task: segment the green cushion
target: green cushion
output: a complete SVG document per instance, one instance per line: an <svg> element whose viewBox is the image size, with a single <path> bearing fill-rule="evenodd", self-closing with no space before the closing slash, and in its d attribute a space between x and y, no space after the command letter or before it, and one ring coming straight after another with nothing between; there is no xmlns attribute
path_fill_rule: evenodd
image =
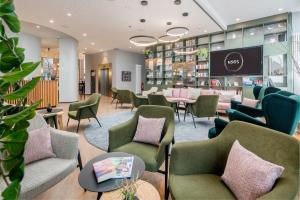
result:
<svg viewBox="0 0 300 200"><path fill-rule="evenodd" d="M159 167L160 167L155 159L158 149L156 146L142 143L135 142L131 142L113 150L115 152L125 152L131 154L136 155L142 159L145 163L147 172L148 171L150 171L154 172L158 171Z"/></svg>
<svg viewBox="0 0 300 200"><path fill-rule="evenodd" d="M210 139L215 138L218 134L215 127L211 128L210 127L208 134L208 138Z"/></svg>
<svg viewBox="0 0 300 200"><path fill-rule="evenodd" d="M68 114L69 117L75 119L76 119L77 115L77 111L69 111Z"/></svg>
<svg viewBox="0 0 300 200"><path fill-rule="evenodd" d="M183 176L177 175L171 175L170 177L171 195L177 198L173 199L180 200L187 200L210 199L235 199L233 194L225 185L221 180L219 176L211 174L201 174L197 175L187 175Z"/></svg>

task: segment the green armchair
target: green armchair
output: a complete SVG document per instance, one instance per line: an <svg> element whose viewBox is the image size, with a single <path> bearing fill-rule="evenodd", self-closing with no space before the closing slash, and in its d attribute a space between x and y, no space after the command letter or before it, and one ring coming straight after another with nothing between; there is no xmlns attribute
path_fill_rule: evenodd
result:
<svg viewBox="0 0 300 200"><path fill-rule="evenodd" d="M117 94L118 96L117 88L116 87L112 87L111 89L112 93L112 102L110 103L113 103L116 99L117 101Z"/></svg>
<svg viewBox="0 0 300 200"><path fill-rule="evenodd" d="M101 128L101 125L96 115L97 115L97 113L101 97L101 95L99 94L94 93L85 101L73 103L69 105L68 119L67 126L68 126L70 118L78 121L77 130L76 132L78 132L80 124L80 122L82 119L86 119L95 118Z"/></svg>
<svg viewBox="0 0 300 200"><path fill-rule="evenodd" d="M131 96L132 106L131 112L134 108L137 108L141 106L142 105L148 105L148 98L146 97L141 96L137 96L134 92L131 92Z"/></svg>
<svg viewBox="0 0 300 200"><path fill-rule="evenodd" d="M186 117L187 112L189 112L191 113L195 129L196 127L194 116L195 117L201 118L204 117L212 117L216 116L217 112L217 107L219 96L217 95L202 95L198 97L195 103L187 103L186 106L184 117L184 122Z"/></svg>
<svg viewBox="0 0 300 200"><path fill-rule="evenodd" d="M173 109L176 114L178 118L179 123L180 121L179 111L178 107L177 102L172 102L168 101L164 95L153 94L149 94L148 97L149 105L156 105L165 106L173 108Z"/></svg>
<svg viewBox="0 0 300 200"><path fill-rule="evenodd" d="M283 166L285 169L281 178L276 181L274 189L258 199L295 199L299 186L299 172L300 144L298 140L285 134L266 128L243 122L236 121L230 123L217 138L211 140L207 140L199 142L176 143L172 149L170 164L169 187L173 200L200 199L235 199L234 195L225 185L220 178L224 171L230 149L234 141L238 140L242 146L264 159L270 162Z"/></svg>
<svg viewBox="0 0 300 200"><path fill-rule="evenodd" d="M119 103L120 105L121 103L121 108L125 102L126 105L127 104L131 104L131 91L127 90L117 90L117 98L116 109Z"/></svg>
<svg viewBox="0 0 300 200"><path fill-rule="evenodd" d="M143 159L145 163L147 171L155 172L159 172L165 174L165 190L167 190L168 170L168 160L169 146L173 139L175 126L174 123L174 114L172 109L168 107L164 106L155 106L148 105L144 106L140 106L137 110L133 118L132 118L126 122L113 127L109 131L109 143L108 152L124 152L136 155ZM138 121L140 115L147 118L166 118L162 134L162 138L159 146L136 142L132 141L135 134ZM165 172L159 170L160 167L165 160ZM164 192L167 194L167 191Z"/></svg>

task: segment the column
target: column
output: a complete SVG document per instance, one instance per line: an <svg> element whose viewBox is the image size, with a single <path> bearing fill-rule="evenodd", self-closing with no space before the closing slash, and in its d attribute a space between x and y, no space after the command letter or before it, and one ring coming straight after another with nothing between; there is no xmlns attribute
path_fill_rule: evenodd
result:
<svg viewBox="0 0 300 200"><path fill-rule="evenodd" d="M60 68L59 77L59 102L71 102L78 101L79 97L78 84L79 80L78 79L78 54L77 49L78 43L75 39L71 38L62 38L60 39L59 40L59 64L60 62L59 70Z"/></svg>

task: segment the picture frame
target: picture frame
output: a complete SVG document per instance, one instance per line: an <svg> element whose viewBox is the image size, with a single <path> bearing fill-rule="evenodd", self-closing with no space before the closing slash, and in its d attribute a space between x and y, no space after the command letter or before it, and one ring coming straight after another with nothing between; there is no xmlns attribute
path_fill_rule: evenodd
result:
<svg viewBox="0 0 300 200"><path fill-rule="evenodd" d="M131 82L131 71L122 71L122 82Z"/></svg>

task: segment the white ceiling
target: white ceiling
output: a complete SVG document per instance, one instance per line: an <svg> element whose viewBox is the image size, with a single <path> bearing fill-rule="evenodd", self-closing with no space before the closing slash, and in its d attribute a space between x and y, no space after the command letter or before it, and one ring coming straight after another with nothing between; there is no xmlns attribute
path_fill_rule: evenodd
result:
<svg viewBox="0 0 300 200"><path fill-rule="evenodd" d="M102 50L106 50L116 48L137 52L141 52L142 48L137 48L130 44L128 39L132 36L137 35L149 35L157 37L165 34L166 29L176 26L184 26L189 27L190 31L187 37L204 34L204 31L210 32L214 32L222 30L195 4L193 0L182 0L182 4L178 6L173 4L173 0L148 0L149 4L145 7L140 5L140 0L37 0L15 0L16 11L21 20L33 23L30 28L23 29L23 31L39 34L42 36L41 31L46 27L57 30L76 38L79 42L79 48L80 52L94 53ZM197 2L210 13L221 26L225 26L236 22L236 18L240 18L242 22L245 21L276 14L279 14L278 8L284 8L282 12L286 12L300 9L300 0L198 0L194 0ZM189 12L190 16L186 17L181 16L183 12ZM140 18L146 19L146 23L139 23ZM43 26L39 29L36 29L34 23ZM172 26L165 25L167 21L172 21ZM54 20L53 24L49 23L50 19ZM67 16L67 13L72 13L71 17ZM87 33L87 37L82 36L83 33ZM93 41L96 45L90 45Z"/></svg>

